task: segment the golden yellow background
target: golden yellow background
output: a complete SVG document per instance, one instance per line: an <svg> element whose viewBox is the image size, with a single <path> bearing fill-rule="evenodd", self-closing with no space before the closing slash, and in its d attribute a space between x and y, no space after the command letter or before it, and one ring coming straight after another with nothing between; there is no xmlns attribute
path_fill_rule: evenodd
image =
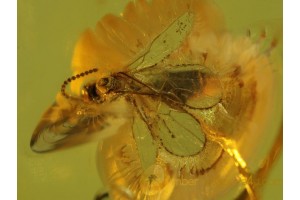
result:
<svg viewBox="0 0 300 200"><path fill-rule="evenodd" d="M61 1L57 0L48 1L38 0L18 0L18 142L18 200L25 200L85 200L92 199L102 187L101 181L98 175L95 162L97 142L87 144L63 151L44 154L37 154L32 152L29 146L31 135L41 116L48 106L52 104L63 81L71 75L70 67L73 49L76 41L81 33L88 27L93 28L99 19L107 12L118 14L122 11L128 0L109 1L105 0L65 0ZM217 4L223 10L229 30L238 33L244 33L252 25L262 24L267 21L282 20L282 0L254 0L250 1L232 0L216 0ZM273 169L264 189L263 199L282 200L282 153L280 158Z"/></svg>

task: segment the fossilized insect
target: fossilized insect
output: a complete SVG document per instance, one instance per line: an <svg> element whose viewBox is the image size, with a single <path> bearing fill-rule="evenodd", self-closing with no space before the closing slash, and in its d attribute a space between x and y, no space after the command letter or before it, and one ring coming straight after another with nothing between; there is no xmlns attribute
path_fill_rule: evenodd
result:
<svg viewBox="0 0 300 200"><path fill-rule="evenodd" d="M65 81L55 103L47 111L32 135L31 146L34 151L41 152L67 147L93 139L95 134L101 134L107 126L115 126L115 131L111 131L99 144L98 167L111 199L210 199L233 198L245 195L252 199L257 198L257 189L253 181L256 177L256 172L264 167L251 160L255 151L261 147L260 138L271 138L265 129L271 118L272 97L274 88L272 73L274 63L270 61L269 55L261 50L259 42L253 42L247 35L236 38L225 31L220 13L210 2L202 0L154 0L150 2L141 0L129 3L120 17L107 15L99 22L95 31L86 31L76 46L73 61L74 76ZM122 118L118 126L114 122ZM71 93L66 89L70 83ZM272 149L270 154L263 156L267 158L272 154ZM281 147L277 144L274 151Z"/></svg>

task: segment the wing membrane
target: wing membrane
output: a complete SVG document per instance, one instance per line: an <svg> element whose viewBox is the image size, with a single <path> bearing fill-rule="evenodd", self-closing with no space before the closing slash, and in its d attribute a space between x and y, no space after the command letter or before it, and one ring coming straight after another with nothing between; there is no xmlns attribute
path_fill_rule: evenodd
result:
<svg viewBox="0 0 300 200"><path fill-rule="evenodd" d="M167 105L156 100L155 99L143 98L135 96L136 106L139 111L144 118L147 124L153 139L157 142L157 144L162 146L170 153L177 156L191 156L200 153L204 146L205 142L205 136L201 129L199 122L190 114L182 111L178 111L171 108Z"/></svg>
<svg viewBox="0 0 300 200"><path fill-rule="evenodd" d="M151 136L151 133L146 121L144 121L143 116L142 116L137 113L135 114L133 125L133 133L135 141L137 146L140 159L141 163L143 169L146 170L150 167L155 164L157 152L157 148Z"/></svg>
<svg viewBox="0 0 300 200"><path fill-rule="evenodd" d="M183 177L188 178L200 176L212 169L220 159L223 151L221 146L206 135L207 134L203 128L199 113L193 113L187 110L182 107L177 109L173 108L159 100L159 98L155 97L148 98L144 96L132 95L131 100L136 109L143 120L145 125L144 124L145 131L153 138L149 140L155 143L158 148L156 162L161 161L170 165L171 169L174 170L174 176L182 178ZM141 146L146 153L147 151L147 146ZM152 152L150 148L148 152Z"/></svg>
<svg viewBox="0 0 300 200"><path fill-rule="evenodd" d="M201 130L200 124L189 114L174 110L170 110L170 108L165 104L161 104L158 111L159 117L157 123L157 131L159 131L159 136L161 143L165 148L169 152L178 156L190 156L198 154L203 148L205 143L205 137Z"/></svg>
<svg viewBox="0 0 300 200"><path fill-rule="evenodd" d="M180 46L190 31L192 27L193 21L193 13L187 12L178 18L173 22L160 34L150 43L148 48L144 51L139 54L133 63L129 64L129 70L140 70L149 67L158 63L170 54Z"/></svg>

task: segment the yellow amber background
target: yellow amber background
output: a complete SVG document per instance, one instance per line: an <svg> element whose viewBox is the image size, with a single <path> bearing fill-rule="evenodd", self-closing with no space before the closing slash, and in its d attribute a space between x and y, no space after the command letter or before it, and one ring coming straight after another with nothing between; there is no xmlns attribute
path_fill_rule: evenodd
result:
<svg viewBox="0 0 300 200"><path fill-rule="evenodd" d="M52 104L63 81L71 75L70 65L74 46L81 33L88 27L94 28L97 21L106 13L120 13L128 1L122 0L115 1L101 0L93 0L89 1L81 0L72 1L68 0L61 1L19 0L18 5L18 142L18 200L51 200L55 199L59 200L70 199L81 200L92 199L102 186L96 167L96 157L97 141L70 149L58 152L43 154L36 154L31 151L29 145L31 135L41 116L48 106ZM217 4L223 11L228 29L236 34L244 34L247 28L257 27L265 23L282 22L282 0L267 0L263 1L257 0L249 1L229 0L215 0ZM282 199L282 153L264 186L263 199ZM278 104L277 113L281 113L282 94L281 76L279 72L278 81ZM278 123L270 126L270 132L278 127Z"/></svg>

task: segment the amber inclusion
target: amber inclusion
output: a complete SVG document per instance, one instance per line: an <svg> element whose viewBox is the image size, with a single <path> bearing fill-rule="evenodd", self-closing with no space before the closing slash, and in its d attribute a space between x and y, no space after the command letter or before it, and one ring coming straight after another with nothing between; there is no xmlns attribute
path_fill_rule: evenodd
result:
<svg viewBox="0 0 300 200"><path fill-rule="evenodd" d="M259 189L255 184L255 179L265 178L271 165L262 165L252 160L254 156L262 160L267 160L281 148L280 137L267 154L257 155L263 144L261 139L276 140L276 134L271 134L265 129L270 122L274 98L275 82L273 69L281 65L271 59L272 52L276 49L275 40L269 41L265 35L255 40L248 35L233 36L226 30L221 12L210 1L200 0L139 0L134 2L130 2L120 16L107 15L99 21L95 29L84 32L74 50L73 64L74 79L65 82L55 102L44 115L33 135L31 145L33 150L40 152L68 147L92 140L102 135L98 150L98 170L111 199L229 199L240 198L259 199ZM70 84L70 92L65 89Z"/></svg>

